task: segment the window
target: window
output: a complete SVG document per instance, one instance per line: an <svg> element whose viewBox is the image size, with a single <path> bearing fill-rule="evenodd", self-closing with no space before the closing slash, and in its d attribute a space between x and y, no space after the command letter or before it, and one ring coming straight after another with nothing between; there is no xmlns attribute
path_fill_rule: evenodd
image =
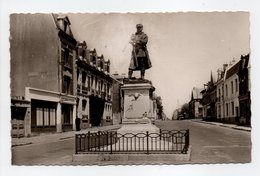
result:
<svg viewBox="0 0 260 176"><path fill-rule="evenodd" d="M110 91L110 85L107 85L107 95L110 95L109 89Z"/></svg>
<svg viewBox="0 0 260 176"><path fill-rule="evenodd" d="M84 111L86 108L87 101L86 100L82 100L82 110Z"/></svg>
<svg viewBox="0 0 260 176"><path fill-rule="evenodd" d="M79 78L79 72L80 72L78 68L77 70L77 81Z"/></svg>
<svg viewBox="0 0 260 176"><path fill-rule="evenodd" d="M90 86L91 78L92 77L88 76L88 87L90 91Z"/></svg>
<svg viewBox="0 0 260 176"><path fill-rule="evenodd" d="M228 85L227 84L225 85L226 89L226 96L228 96Z"/></svg>
<svg viewBox="0 0 260 176"><path fill-rule="evenodd" d="M92 74L91 76L91 86L93 90L94 88L94 78Z"/></svg>
<svg viewBox="0 0 260 176"><path fill-rule="evenodd" d="M218 92L218 96L220 99L221 95L221 91L219 87Z"/></svg>
<svg viewBox="0 0 260 176"><path fill-rule="evenodd" d="M104 92L106 92L107 88L106 90L106 85L108 84L104 83Z"/></svg>
<svg viewBox="0 0 260 176"><path fill-rule="evenodd" d="M51 108L47 108L39 107L37 108L36 109L36 126L38 127L42 127L55 126L56 124L56 114L55 109Z"/></svg>
<svg viewBox="0 0 260 176"><path fill-rule="evenodd" d="M229 113L228 112L228 103L226 103L226 115L227 117Z"/></svg>
<svg viewBox="0 0 260 176"><path fill-rule="evenodd" d="M96 66L96 59L95 55L93 55L91 56L91 60L94 66L95 64Z"/></svg>
<svg viewBox="0 0 260 176"><path fill-rule="evenodd" d="M101 93L101 81L99 79L98 84L98 92Z"/></svg>
<svg viewBox="0 0 260 176"><path fill-rule="evenodd" d="M65 65L69 65L69 50L66 48L62 48L61 53L62 61Z"/></svg>
<svg viewBox="0 0 260 176"><path fill-rule="evenodd" d="M218 117L221 117L221 107L220 104L218 109L219 109Z"/></svg>
<svg viewBox="0 0 260 176"><path fill-rule="evenodd" d="M97 84L98 86L98 80L96 76L95 79L95 87L94 87L96 91L98 87Z"/></svg>
<svg viewBox="0 0 260 176"><path fill-rule="evenodd" d="M49 109L50 117L50 126L55 126L56 124L56 114L55 109Z"/></svg>
<svg viewBox="0 0 260 176"><path fill-rule="evenodd" d="M64 69L68 69L66 70L71 71L73 63L73 55L72 48L70 48L66 45L68 44L62 43L61 50L61 62L63 63L64 67Z"/></svg>
<svg viewBox="0 0 260 176"><path fill-rule="evenodd" d="M101 82L101 90L103 93L103 84L104 84L102 80Z"/></svg>
<svg viewBox="0 0 260 176"><path fill-rule="evenodd" d="M103 60L100 61L100 67L102 71L104 68L103 64Z"/></svg>
<svg viewBox="0 0 260 176"><path fill-rule="evenodd" d="M43 109L44 112L43 116L44 120L44 124L45 126L49 126L49 116L48 109L46 108Z"/></svg>
<svg viewBox="0 0 260 176"><path fill-rule="evenodd" d="M108 63L107 67L107 71L109 74L110 70L110 67Z"/></svg>
<svg viewBox="0 0 260 176"><path fill-rule="evenodd" d="M82 73L82 85L85 86L86 80L86 72L84 70Z"/></svg>
<svg viewBox="0 0 260 176"><path fill-rule="evenodd" d="M233 92L234 84L233 86L233 81L231 81L231 92L233 95L234 90Z"/></svg>
<svg viewBox="0 0 260 176"><path fill-rule="evenodd" d="M71 94L72 94L72 82L70 78L71 77L64 76L63 81L63 88L62 93Z"/></svg>
<svg viewBox="0 0 260 176"><path fill-rule="evenodd" d="M37 108L36 111L36 125L39 126L43 126L43 111L42 110L44 109L40 108Z"/></svg>
<svg viewBox="0 0 260 176"><path fill-rule="evenodd" d="M239 80L235 79L235 83L236 93L238 90L238 81Z"/></svg>
<svg viewBox="0 0 260 176"><path fill-rule="evenodd" d="M232 115L234 115L234 102L231 102L231 107Z"/></svg>

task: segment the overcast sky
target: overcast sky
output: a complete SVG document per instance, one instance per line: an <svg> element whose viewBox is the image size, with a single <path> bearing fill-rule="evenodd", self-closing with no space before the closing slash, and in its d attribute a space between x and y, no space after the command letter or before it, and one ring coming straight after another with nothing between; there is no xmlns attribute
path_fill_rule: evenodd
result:
<svg viewBox="0 0 260 176"><path fill-rule="evenodd" d="M142 23L144 27L144 32L149 36L148 49L153 67L146 71L146 78L151 80L156 89L156 94L161 96L163 101L164 111L169 118L179 102L181 104L190 101L191 91L194 86L202 88L204 83L209 82L211 70L215 79L217 69L221 67L223 63L228 63L234 58L238 61L241 56L250 52L249 14L244 12L214 12L190 13L159 13L125 14L69 14L72 29L74 36L77 40L85 40L89 48L96 48L97 52L104 55L105 59L111 59L111 73L118 72L119 74L123 73L127 74L131 53L131 46L129 42L131 34L136 31L135 24ZM139 77L140 72L136 72L134 76Z"/></svg>

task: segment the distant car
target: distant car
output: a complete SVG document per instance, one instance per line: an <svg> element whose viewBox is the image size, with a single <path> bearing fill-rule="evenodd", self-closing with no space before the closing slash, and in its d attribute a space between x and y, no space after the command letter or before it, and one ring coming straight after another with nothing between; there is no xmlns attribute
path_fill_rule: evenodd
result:
<svg viewBox="0 0 260 176"><path fill-rule="evenodd" d="M180 114L178 117L178 120L183 120L184 119L184 115Z"/></svg>

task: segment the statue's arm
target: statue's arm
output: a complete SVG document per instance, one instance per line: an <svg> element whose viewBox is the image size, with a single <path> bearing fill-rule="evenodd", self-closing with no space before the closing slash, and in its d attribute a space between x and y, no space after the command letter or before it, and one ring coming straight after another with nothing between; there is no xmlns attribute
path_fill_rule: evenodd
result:
<svg viewBox="0 0 260 176"><path fill-rule="evenodd" d="M136 43L135 35L133 34L132 33L131 38L129 42L130 44L135 45Z"/></svg>
<svg viewBox="0 0 260 176"><path fill-rule="evenodd" d="M147 44L148 42L148 36L145 34L144 34L141 39L141 43L143 44Z"/></svg>

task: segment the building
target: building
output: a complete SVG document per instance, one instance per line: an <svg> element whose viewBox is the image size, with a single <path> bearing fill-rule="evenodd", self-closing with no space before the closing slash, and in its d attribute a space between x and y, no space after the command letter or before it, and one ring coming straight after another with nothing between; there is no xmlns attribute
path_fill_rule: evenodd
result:
<svg viewBox="0 0 260 176"><path fill-rule="evenodd" d="M224 84L223 82L224 90L224 96L223 94L224 102L224 121L230 123L237 123L239 119L240 114L239 111L239 81L238 74L240 63L233 60L231 64L228 67L225 73L224 78Z"/></svg>
<svg viewBox="0 0 260 176"><path fill-rule="evenodd" d="M67 16L52 14L12 14L10 17L11 71L11 96L12 132L13 136L17 136L17 126L16 122L23 123L24 128L21 132L22 136L29 136L33 133L54 131L59 132L75 129L74 123L76 115L76 93L75 82L76 78L75 71L76 45L77 43L70 29L70 22Z"/></svg>
<svg viewBox="0 0 260 176"><path fill-rule="evenodd" d="M70 28L70 22L67 16L54 14L15 14L11 16L11 35L10 39L11 47L11 90L12 134L15 137L28 136L45 132L59 132L75 130L76 126L75 121L78 116L81 120L81 129L93 126L109 125L113 124L112 102L114 96L112 91L114 83L116 86L118 81L110 76L110 60L105 60L104 55L98 55L95 49L89 50L85 41L77 42Z"/></svg>
<svg viewBox="0 0 260 176"><path fill-rule="evenodd" d="M201 102L202 100L202 96L201 91L203 90L195 87L193 87L191 94L191 99L189 103L189 118L196 118L194 119L202 118L202 113L203 107Z"/></svg>
<svg viewBox="0 0 260 176"><path fill-rule="evenodd" d="M211 77L210 81L206 84L204 84L204 89L201 91L202 95L202 96L203 114L203 116L202 114L204 120L215 121L216 119L216 110L215 106L216 102L216 87L213 80L213 76L211 72Z"/></svg>
<svg viewBox="0 0 260 176"><path fill-rule="evenodd" d="M113 80L110 74L110 60L105 60L103 55L98 55L95 49L89 50L85 41L81 42L78 42L77 49L77 58L76 62L77 74L77 115L81 120L81 128L87 128L93 126L98 126L109 125L113 124L112 113L112 90Z"/></svg>
<svg viewBox="0 0 260 176"><path fill-rule="evenodd" d="M123 106L124 108L123 101L124 103L123 95L123 91L121 89L122 84L123 86L123 82L127 75L123 74L114 73L112 77L113 77L113 102L112 106L113 120L113 124L120 124L122 123L123 111Z"/></svg>
<svg viewBox="0 0 260 176"><path fill-rule="evenodd" d="M239 98L238 96L239 101L239 105L240 109L239 110L240 116L238 120L241 124L251 125L251 99L250 95L251 91L250 80L250 70L249 59L250 55L248 54L244 56L241 56L239 66L238 76L239 82Z"/></svg>
<svg viewBox="0 0 260 176"><path fill-rule="evenodd" d="M225 111L224 93L224 77L226 70L228 66L228 64L223 64L223 68L217 70L218 74L218 75L216 83L215 82L216 88L216 109L217 121L221 121L220 122L224 121L225 114L224 110Z"/></svg>

